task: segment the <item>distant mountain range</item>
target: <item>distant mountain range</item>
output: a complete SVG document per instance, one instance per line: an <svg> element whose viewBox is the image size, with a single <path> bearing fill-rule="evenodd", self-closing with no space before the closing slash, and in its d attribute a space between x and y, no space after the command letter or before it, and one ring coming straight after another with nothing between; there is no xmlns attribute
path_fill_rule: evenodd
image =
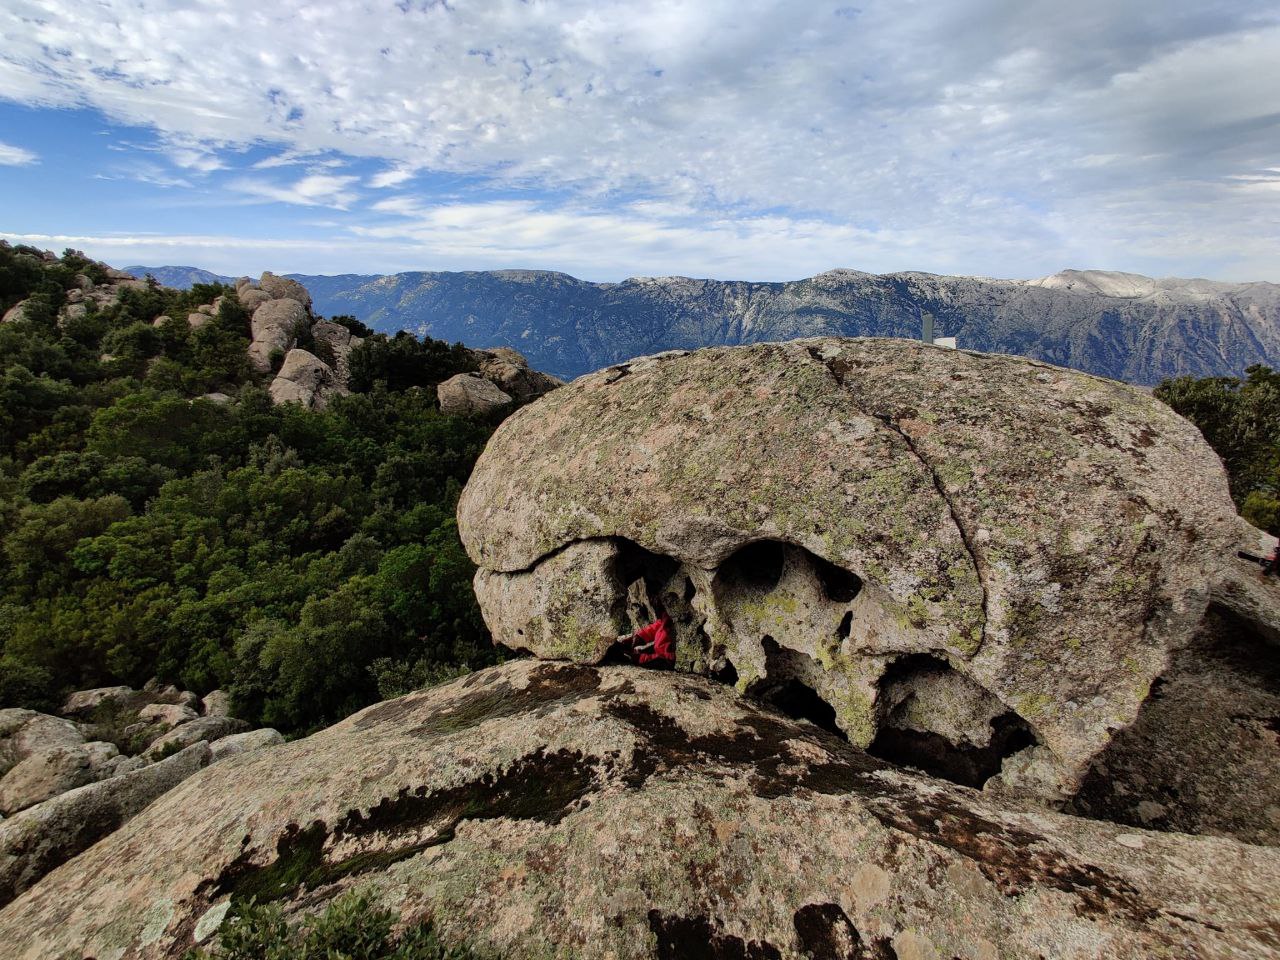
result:
<svg viewBox="0 0 1280 960"><path fill-rule="evenodd" d="M546 271L414 272L389 275L293 276L309 288L318 314L351 314L382 332L407 331L477 347L509 345L526 355L535 367L568 378L636 356L667 350L823 335L918 337L924 313L934 316L936 335L958 337L960 347L1021 355L1148 386L1172 375L1237 375L1254 362L1280 368L1280 285L1264 282L1231 284L1204 280L1154 279L1127 273L1068 270L1043 279L1025 281L943 276L912 272L882 275L836 269L808 279L782 283L704 280L680 277L634 278L617 283L593 283ZM194 267L125 267L137 275L150 273L167 286L231 280Z"/></svg>

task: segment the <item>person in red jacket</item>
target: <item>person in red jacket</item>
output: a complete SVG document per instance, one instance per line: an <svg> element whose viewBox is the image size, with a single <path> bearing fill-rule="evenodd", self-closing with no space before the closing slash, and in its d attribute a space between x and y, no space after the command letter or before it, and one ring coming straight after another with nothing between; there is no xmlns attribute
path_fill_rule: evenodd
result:
<svg viewBox="0 0 1280 960"><path fill-rule="evenodd" d="M624 656L632 660L639 665L657 669L673 669L675 662L675 634L673 621L659 602L655 602L655 612L659 615L656 620L632 634L620 636L617 642Z"/></svg>

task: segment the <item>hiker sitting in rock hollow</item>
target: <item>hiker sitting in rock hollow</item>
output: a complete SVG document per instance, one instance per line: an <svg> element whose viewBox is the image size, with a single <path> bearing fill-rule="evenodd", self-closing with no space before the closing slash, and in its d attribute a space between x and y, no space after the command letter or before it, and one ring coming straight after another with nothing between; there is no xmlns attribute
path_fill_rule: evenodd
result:
<svg viewBox="0 0 1280 960"><path fill-rule="evenodd" d="M654 601L656 620L632 634L619 636L615 642L615 648L620 650L623 656L639 665L659 669L673 669L675 662L675 635L673 622L660 602Z"/></svg>

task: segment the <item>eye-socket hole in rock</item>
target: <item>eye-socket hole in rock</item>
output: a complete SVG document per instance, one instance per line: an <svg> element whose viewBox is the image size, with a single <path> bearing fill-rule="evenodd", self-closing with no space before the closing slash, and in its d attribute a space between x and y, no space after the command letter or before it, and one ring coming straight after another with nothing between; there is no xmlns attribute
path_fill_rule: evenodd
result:
<svg viewBox="0 0 1280 960"><path fill-rule="evenodd" d="M766 592L775 588L781 579L785 562L785 544L772 540L760 540L742 547L720 565L718 580L724 587L739 587L754 592Z"/></svg>
<svg viewBox="0 0 1280 960"><path fill-rule="evenodd" d="M837 566L821 557L811 554L810 556L827 600L842 603L850 603L862 589L862 580L856 574Z"/></svg>
<svg viewBox="0 0 1280 960"><path fill-rule="evenodd" d="M771 636L763 636L762 641L766 659L766 672L764 678L756 682L748 691L751 696L767 703L789 716L806 720L842 738L848 739L836 722L836 711L817 691L816 686L822 674L822 668L813 658L802 652L781 647Z"/></svg>
<svg viewBox="0 0 1280 960"><path fill-rule="evenodd" d="M952 668L946 661L927 654L915 654L894 661L881 679L879 700L881 719L877 735L868 752L896 764L912 767L962 785L979 788L1000 772L1004 759L1038 742L1029 725L980 685Z"/></svg>

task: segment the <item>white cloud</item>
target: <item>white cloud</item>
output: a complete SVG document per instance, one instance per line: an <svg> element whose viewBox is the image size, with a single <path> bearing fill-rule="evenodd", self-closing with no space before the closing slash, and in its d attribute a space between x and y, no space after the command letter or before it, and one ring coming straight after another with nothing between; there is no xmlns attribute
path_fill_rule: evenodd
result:
<svg viewBox="0 0 1280 960"><path fill-rule="evenodd" d="M36 164L40 161L37 154L27 149L0 142L0 166L20 166Z"/></svg>
<svg viewBox="0 0 1280 960"><path fill-rule="evenodd" d="M373 189L385 189L399 186L412 179L417 172L414 168L405 166L395 166L369 177L368 184Z"/></svg>
<svg viewBox="0 0 1280 960"><path fill-rule="evenodd" d="M574 211L605 209L616 197L641 198L655 207L614 214L621 224L668 224L651 244L632 243L613 257L616 272L633 252L644 270L663 256L661 243L680 245L679 209L702 221L701 234L729 239L726 223L758 237L767 210L794 224L828 224L778 236L780 260L806 263L815 237L840 228L875 240L850 246L837 263L865 267L874 262L975 273L1050 272L1067 262L1118 268L1228 274L1259 268L1274 278L1280 202L1268 188L1245 189L1239 179L1273 164L1280 127L1280 11L1252 0L1075 0L981 0L830 3L789 0L554 0L362 5L229 0L215 8L150 0L16 0L0 12L0 89L11 99L45 105L94 105L122 121L154 126L173 144L167 155L186 170L212 172L248 143L275 142L282 152L260 168L305 163L308 175L288 185L250 175L236 183L248 195L296 204L348 208L359 200L355 180L316 170L317 159L338 153L387 163L364 182L371 189L406 188L417 170L459 175L514 195L534 187L564 197L561 214L587 228L601 224ZM592 263L608 255L583 241L563 251ZM521 215L523 224L542 224L552 207L542 202ZM748 256L732 272L742 275L759 261Z"/></svg>
<svg viewBox="0 0 1280 960"><path fill-rule="evenodd" d="M231 181L229 185L232 189L265 200L308 206L324 206L345 210L359 195L348 188L359 179L353 176L311 173L290 184L283 185L267 181L245 177Z"/></svg>

